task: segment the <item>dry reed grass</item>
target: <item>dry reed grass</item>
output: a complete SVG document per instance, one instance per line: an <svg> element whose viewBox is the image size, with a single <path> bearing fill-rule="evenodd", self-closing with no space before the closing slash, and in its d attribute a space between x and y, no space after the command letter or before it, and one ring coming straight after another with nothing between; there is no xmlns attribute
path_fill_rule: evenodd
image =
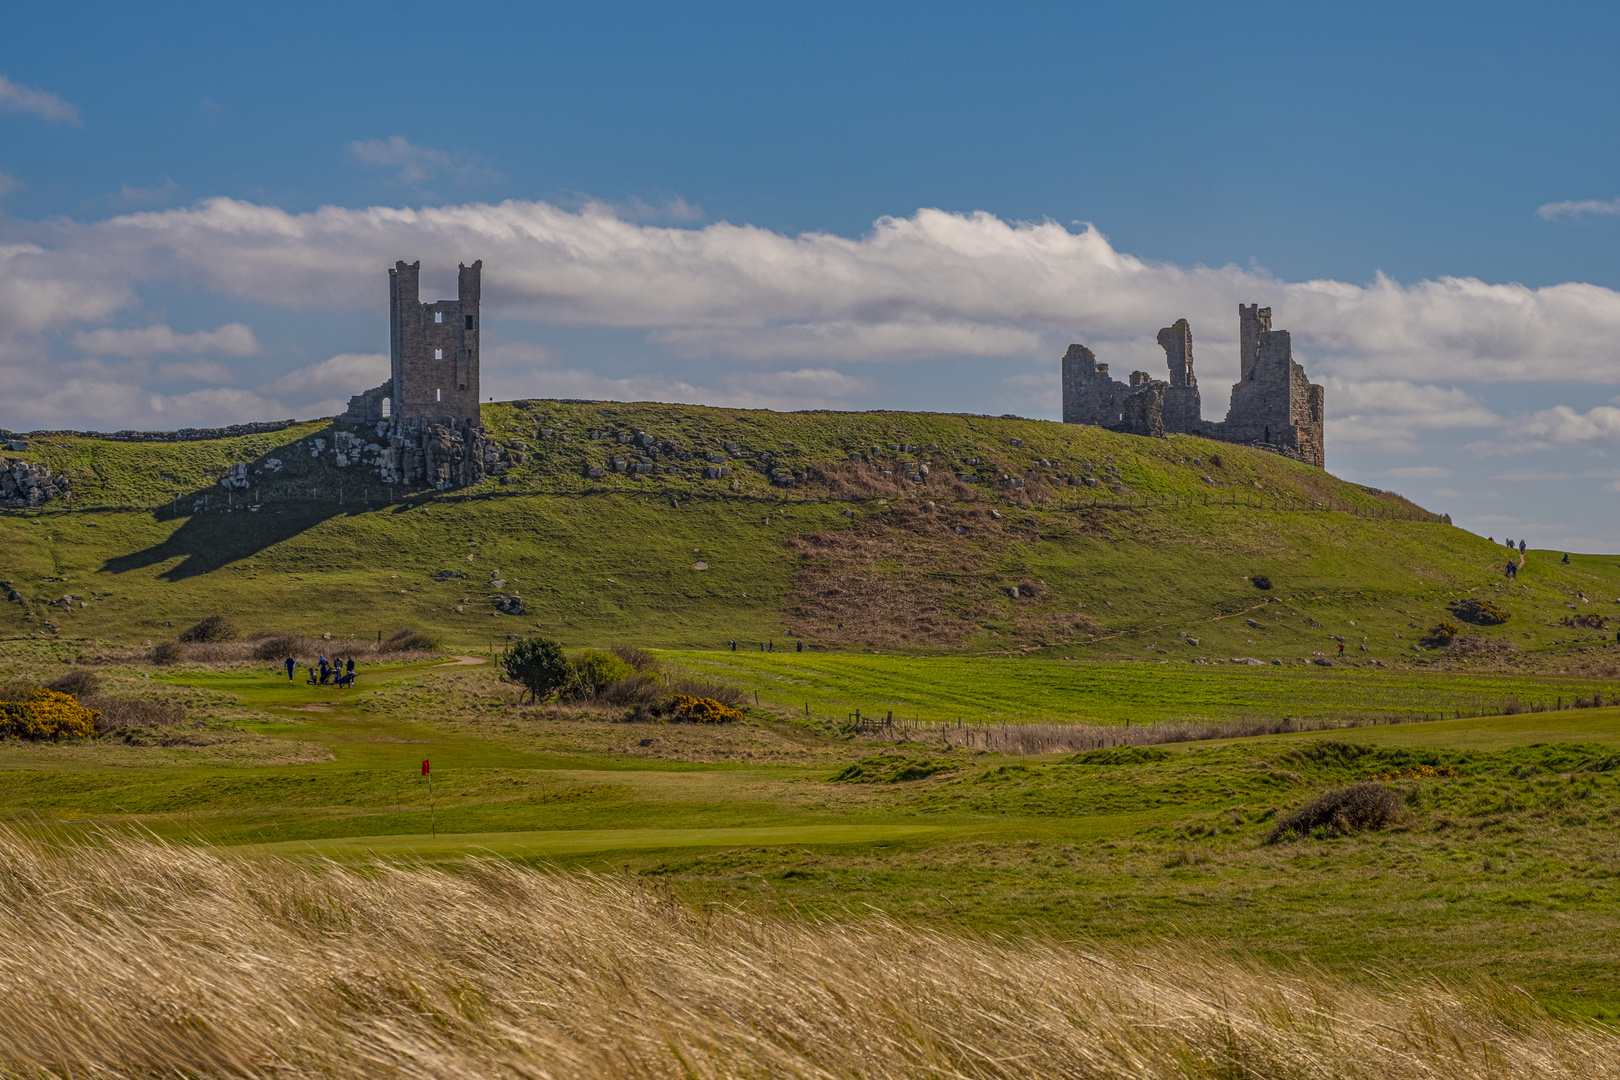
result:
<svg viewBox="0 0 1620 1080"><path fill-rule="evenodd" d="M1193 945L1132 952L972 940L871 919L857 925L785 923L687 907L629 880L541 872L494 860L466 860L451 871L376 863L354 871L331 864L244 857L107 836L97 847L58 848L0 833L0 1074L11 1076L544 1077L1132 1077L1379 1077L1383 1078L1598 1077L1620 1073L1620 1038L1606 1029L1557 1022L1523 994L1484 983L1458 994L1434 984L1355 985L1308 969L1284 972L1217 958Z"/></svg>
<svg viewBox="0 0 1620 1080"><path fill-rule="evenodd" d="M1323 730L1333 730L1425 721L1431 717L1397 715L1386 717L1247 718L1229 721L1169 721L1140 725L1072 723L1012 723L948 722L863 719L852 728L857 736L884 742L907 742L945 749L974 749L1016 755L1068 753L1122 746L1142 746Z"/></svg>

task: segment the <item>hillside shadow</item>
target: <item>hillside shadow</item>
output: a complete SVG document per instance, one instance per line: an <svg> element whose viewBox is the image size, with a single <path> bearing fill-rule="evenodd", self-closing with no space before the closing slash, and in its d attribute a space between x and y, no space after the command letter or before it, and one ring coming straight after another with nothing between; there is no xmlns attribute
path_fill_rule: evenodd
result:
<svg viewBox="0 0 1620 1080"><path fill-rule="evenodd" d="M189 514L185 511L165 510L153 515L158 522L185 517L185 522L158 545L106 560L100 570L116 574L147 568L179 558L180 562L158 575L164 580L179 581L209 573L235 562L257 556L266 550L333 519L382 510L403 511L403 507L374 506L370 508L312 501L302 504L294 502L264 506L255 513L239 507L229 512L213 511Z"/></svg>
<svg viewBox="0 0 1620 1080"><path fill-rule="evenodd" d="M179 560L158 576L166 581L180 581L207 574L235 562L251 558L333 519L381 512L404 513L407 500L420 497L400 486L386 487L362 467L344 470L327 464L325 458L313 459L303 444L306 439L332 438L333 427L255 455L251 461L253 487L231 491L214 485L188 493L152 511L154 522L182 522L160 544L105 560L100 570L118 575ZM282 467L258 471L269 458L286 463Z"/></svg>

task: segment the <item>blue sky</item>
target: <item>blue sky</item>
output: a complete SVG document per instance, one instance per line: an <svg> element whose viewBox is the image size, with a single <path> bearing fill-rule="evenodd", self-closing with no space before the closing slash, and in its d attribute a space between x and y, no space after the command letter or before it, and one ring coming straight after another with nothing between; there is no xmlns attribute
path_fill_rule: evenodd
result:
<svg viewBox="0 0 1620 1080"><path fill-rule="evenodd" d="M329 412L349 393L374 384L386 340L386 266L421 257L427 290L450 295L456 260L486 259L486 394L695 400L776 407L910 407L1057 415L1057 361L1069 340L1086 342L1118 370L1163 370L1153 335L1180 315L1192 319L1206 417L1220 418L1235 371L1236 301L1269 302L1313 377L1326 382L1331 470L1407 494L1482 533L1580 549L1620 550L1620 386L1620 181L1614 5L815 5L434 5L131 6L69 3L6 11L0 50L0 338L0 426L168 427Z"/></svg>

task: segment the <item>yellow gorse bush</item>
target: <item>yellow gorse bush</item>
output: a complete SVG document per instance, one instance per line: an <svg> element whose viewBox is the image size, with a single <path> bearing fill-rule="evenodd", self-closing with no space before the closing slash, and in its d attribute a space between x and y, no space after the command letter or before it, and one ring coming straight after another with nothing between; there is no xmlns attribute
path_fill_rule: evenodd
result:
<svg viewBox="0 0 1620 1080"><path fill-rule="evenodd" d="M40 688L30 688L12 696L18 700L0 701L0 737L15 737L31 739L86 738L95 734L96 726L102 715L99 711L82 706L73 695Z"/></svg>
<svg viewBox="0 0 1620 1080"><path fill-rule="evenodd" d="M743 714L714 699L695 697L683 694L676 694L674 698L676 713L680 719L692 722L707 723L723 723L737 721L743 719Z"/></svg>

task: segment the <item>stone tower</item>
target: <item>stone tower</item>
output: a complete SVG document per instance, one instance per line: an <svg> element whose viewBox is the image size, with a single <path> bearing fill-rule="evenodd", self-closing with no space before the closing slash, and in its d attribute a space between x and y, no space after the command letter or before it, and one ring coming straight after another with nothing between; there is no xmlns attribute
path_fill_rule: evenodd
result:
<svg viewBox="0 0 1620 1080"><path fill-rule="evenodd" d="M389 272L390 304L390 379L383 385L352 398L345 418L376 421L387 415L394 419L452 420L475 425L480 423L479 341L482 260L459 267L457 299L425 303L419 300L420 263L398 262Z"/></svg>
<svg viewBox="0 0 1620 1080"><path fill-rule="evenodd" d="M1323 387L1309 382L1303 367L1292 359L1290 332L1270 329L1271 309L1240 305L1240 381L1233 386L1229 411L1218 439L1282 449L1320 468L1324 463Z"/></svg>
<svg viewBox="0 0 1620 1080"><path fill-rule="evenodd" d="M1159 331L1157 341L1165 351L1169 373L1169 385L1165 392L1163 423L1167 430L1177 432L1196 432L1201 424L1201 400L1193 367L1192 337L1188 321L1184 318Z"/></svg>

